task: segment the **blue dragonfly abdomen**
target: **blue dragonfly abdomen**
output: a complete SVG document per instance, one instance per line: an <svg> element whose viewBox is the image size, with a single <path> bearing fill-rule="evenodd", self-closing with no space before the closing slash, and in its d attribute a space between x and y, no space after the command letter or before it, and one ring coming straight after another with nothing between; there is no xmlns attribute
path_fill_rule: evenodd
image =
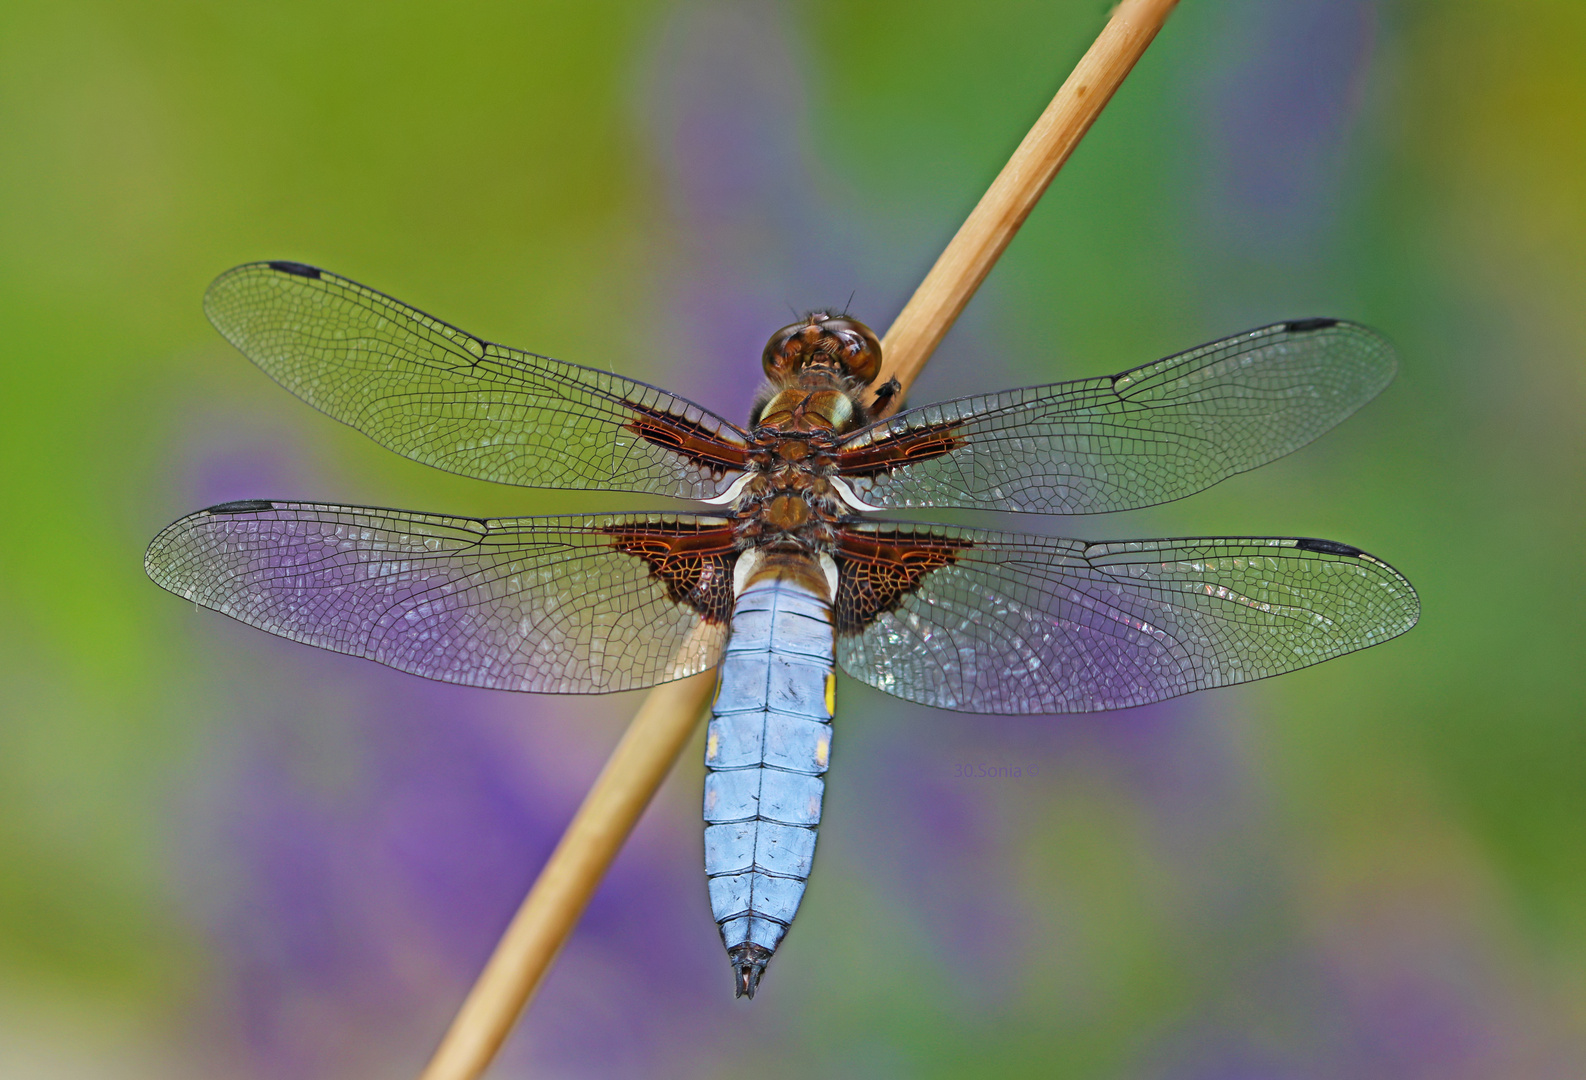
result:
<svg viewBox="0 0 1586 1080"><path fill-rule="evenodd" d="M806 575L788 576L773 573L747 582L737 596L706 745L705 822L705 863L712 909L733 966L737 996L753 996L760 977L796 914L811 868L831 746L834 679L834 635L829 597L820 595Z"/></svg>

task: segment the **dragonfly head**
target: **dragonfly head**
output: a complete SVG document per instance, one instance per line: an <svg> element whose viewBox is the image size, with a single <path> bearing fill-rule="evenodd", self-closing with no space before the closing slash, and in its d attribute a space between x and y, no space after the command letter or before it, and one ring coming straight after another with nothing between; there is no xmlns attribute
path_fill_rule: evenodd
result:
<svg viewBox="0 0 1586 1080"><path fill-rule="evenodd" d="M866 385L874 379L880 367L881 353L880 343L870 328L852 317L812 311L805 319L782 328L770 337L763 354L763 363L766 373L775 383L784 384L803 370L816 367L830 368L861 385Z"/></svg>

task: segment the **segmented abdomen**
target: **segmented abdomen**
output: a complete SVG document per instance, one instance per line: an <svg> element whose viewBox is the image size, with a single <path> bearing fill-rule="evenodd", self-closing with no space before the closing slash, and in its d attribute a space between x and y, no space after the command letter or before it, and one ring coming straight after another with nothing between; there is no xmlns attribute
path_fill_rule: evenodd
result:
<svg viewBox="0 0 1586 1080"><path fill-rule="evenodd" d="M799 581L779 578L753 582L738 596L707 739L704 810L706 870L713 912L738 976L739 993L752 994L761 972L794 918L810 872L830 752L834 640L829 603Z"/></svg>

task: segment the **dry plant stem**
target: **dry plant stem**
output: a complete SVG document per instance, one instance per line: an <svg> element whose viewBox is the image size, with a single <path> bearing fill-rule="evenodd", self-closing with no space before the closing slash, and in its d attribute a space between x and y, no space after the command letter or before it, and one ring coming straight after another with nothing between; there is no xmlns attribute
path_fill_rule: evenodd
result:
<svg viewBox="0 0 1586 1080"><path fill-rule="evenodd" d="M938 344L947 333L1057 173L1152 40L1178 0L1122 0L1098 38L1067 79L932 268L882 340L883 365L875 386L895 377L903 389L892 397L885 412L894 411Z"/></svg>
<svg viewBox="0 0 1586 1080"><path fill-rule="evenodd" d="M610 864L695 728L714 685L715 673L709 672L653 688L601 773L462 1006L421 1080L476 1080L489 1065L565 941ZM888 332L883 343L884 366L876 385L895 377L906 390L1071 152L1160 28L1177 0L1122 0L1103 31L994 182Z"/></svg>
<svg viewBox="0 0 1586 1080"><path fill-rule="evenodd" d="M473 1080L488 1067L578 920L610 864L688 740L704 710L715 682L714 670L656 687L647 696L501 939L422 1076L422 1080Z"/></svg>

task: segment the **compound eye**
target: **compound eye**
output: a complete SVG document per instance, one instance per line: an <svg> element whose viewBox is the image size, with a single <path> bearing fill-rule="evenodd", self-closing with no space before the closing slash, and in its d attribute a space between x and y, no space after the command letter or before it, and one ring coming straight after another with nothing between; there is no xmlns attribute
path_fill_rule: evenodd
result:
<svg viewBox="0 0 1586 1080"><path fill-rule="evenodd" d="M795 372L804 363L805 347L801 334L809 324L805 321L788 325L775 332L768 341L763 352L762 363L768 377L779 381Z"/></svg>
<svg viewBox="0 0 1586 1080"><path fill-rule="evenodd" d="M870 383L879 371L881 360L881 345L872 330L862 322L848 317L837 317L826 320L822 325L823 329L841 344L837 356L848 374L864 384Z"/></svg>

